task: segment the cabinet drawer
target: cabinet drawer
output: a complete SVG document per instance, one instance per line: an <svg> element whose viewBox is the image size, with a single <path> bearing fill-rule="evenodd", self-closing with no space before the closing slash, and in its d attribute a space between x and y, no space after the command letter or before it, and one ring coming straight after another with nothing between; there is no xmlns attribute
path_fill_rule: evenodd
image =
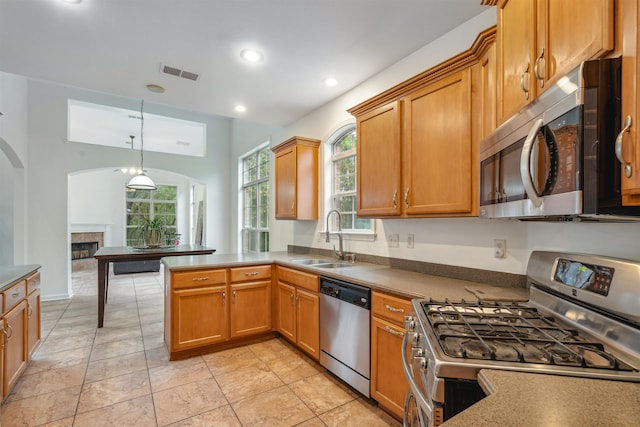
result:
<svg viewBox="0 0 640 427"><path fill-rule="evenodd" d="M27 285L27 294L31 294L35 290L40 288L40 284L41 280L40 272L37 272L32 275L26 279Z"/></svg>
<svg viewBox="0 0 640 427"><path fill-rule="evenodd" d="M217 270L197 270L185 272L177 272L172 275L172 289L177 289L192 288L213 285L226 284L227 280L227 269L219 269Z"/></svg>
<svg viewBox="0 0 640 427"><path fill-rule="evenodd" d="M231 283L238 282L270 278L271 276L271 265L261 265L259 266L239 267L230 269L230 279Z"/></svg>
<svg viewBox="0 0 640 427"><path fill-rule="evenodd" d="M8 289L2 292L4 297L3 312L5 313L11 309L26 298L26 281L24 280L12 286Z"/></svg>
<svg viewBox="0 0 640 427"><path fill-rule="evenodd" d="M279 266L277 268L277 276L278 280L312 291L317 292L319 291L319 283L318 276L314 274L311 274Z"/></svg>
<svg viewBox="0 0 640 427"><path fill-rule="evenodd" d="M411 303L409 299L389 295L374 291L372 291L372 314L388 319L402 326L404 321L404 316L409 315L411 311Z"/></svg>

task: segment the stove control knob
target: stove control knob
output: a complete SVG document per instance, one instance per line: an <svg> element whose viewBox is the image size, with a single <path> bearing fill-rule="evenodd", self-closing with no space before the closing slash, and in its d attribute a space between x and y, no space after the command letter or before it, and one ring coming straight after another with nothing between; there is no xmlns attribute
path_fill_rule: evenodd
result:
<svg viewBox="0 0 640 427"><path fill-rule="evenodd" d="M411 357L413 358L420 357L424 357L425 355L424 349L423 349L419 347L412 347L411 350Z"/></svg>
<svg viewBox="0 0 640 427"><path fill-rule="evenodd" d="M413 346L417 346L420 342L420 334L416 332L407 332L408 336L408 342Z"/></svg>
<svg viewBox="0 0 640 427"><path fill-rule="evenodd" d="M407 315L409 316L404 316L404 321L405 329L408 329L406 330L411 331L415 330L416 324L414 317L411 315Z"/></svg>
<svg viewBox="0 0 640 427"><path fill-rule="evenodd" d="M422 372L426 371L428 364L428 360L424 357L413 357L412 360L412 365L413 369L418 370Z"/></svg>

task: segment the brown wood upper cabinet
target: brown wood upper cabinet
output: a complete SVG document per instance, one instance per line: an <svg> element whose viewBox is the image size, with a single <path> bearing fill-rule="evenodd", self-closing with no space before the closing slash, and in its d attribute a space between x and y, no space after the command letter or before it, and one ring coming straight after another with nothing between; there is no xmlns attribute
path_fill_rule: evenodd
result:
<svg viewBox="0 0 640 427"><path fill-rule="evenodd" d="M495 27L482 32L469 50L349 110L356 118L358 138L357 147L358 159L357 214L362 217L429 217L478 216L478 160L479 140L495 122L495 83L495 71L493 50ZM472 107L489 108L488 113L472 114Z"/></svg>
<svg viewBox="0 0 640 427"><path fill-rule="evenodd" d="M291 138L272 148L275 155L275 169L276 219L318 220L318 147L321 141L297 136Z"/></svg>
<svg viewBox="0 0 640 427"><path fill-rule="evenodd" d="M552 83L566 74L584 60L600 57L614 48L614 0L499 0L497 7L498 84L498 122L502 123L534 99Z"/></svg>
<svg viewBox="0 0 640 427"><path fill-rule="evenodd" d="M622 35L621 39L622 55L622 125L624 129L618 137L622 150L623 168L621 181L623 205L630 206L640 206L640 135L637 130L640 123L640 97L638 93L640 86L640 55L637 54L640 47L640 29L638 25L640 21L640 7L637 0L622 0L618 2L620 23ZM628 174L624 172L625 166L628 170ZM625 128L627 120L630 126Z"/></svg>

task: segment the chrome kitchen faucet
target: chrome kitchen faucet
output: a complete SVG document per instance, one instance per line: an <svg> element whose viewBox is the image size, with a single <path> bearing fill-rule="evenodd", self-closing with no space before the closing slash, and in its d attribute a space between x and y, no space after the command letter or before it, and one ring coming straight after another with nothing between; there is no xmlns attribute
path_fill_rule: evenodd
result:
<svg viewBox="0 0 640 427"><path fill-rule="evenodd" d="M330 238L329 219L332 213L336 213L338 217L338 229L337 233L339 240L339 251L336 251L334 244L333 248L333 252L336 257L341 260L345 260L345 255L343 249L343 241L341 229L341 214L337 209L333 209L328 212L326 219L326 242L328 243L330 242Z"/></svg>

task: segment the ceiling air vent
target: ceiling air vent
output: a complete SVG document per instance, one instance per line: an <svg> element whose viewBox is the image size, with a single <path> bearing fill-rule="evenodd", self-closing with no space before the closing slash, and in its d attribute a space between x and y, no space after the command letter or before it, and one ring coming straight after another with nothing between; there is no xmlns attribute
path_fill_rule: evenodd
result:
<svg viewBox="0 0 640 427"><path fill-rule="evenodd" d="M161 70L163 73L195 81L199 78L199 74L184 70L174 67L167 65L161 64Z"/></svg>

